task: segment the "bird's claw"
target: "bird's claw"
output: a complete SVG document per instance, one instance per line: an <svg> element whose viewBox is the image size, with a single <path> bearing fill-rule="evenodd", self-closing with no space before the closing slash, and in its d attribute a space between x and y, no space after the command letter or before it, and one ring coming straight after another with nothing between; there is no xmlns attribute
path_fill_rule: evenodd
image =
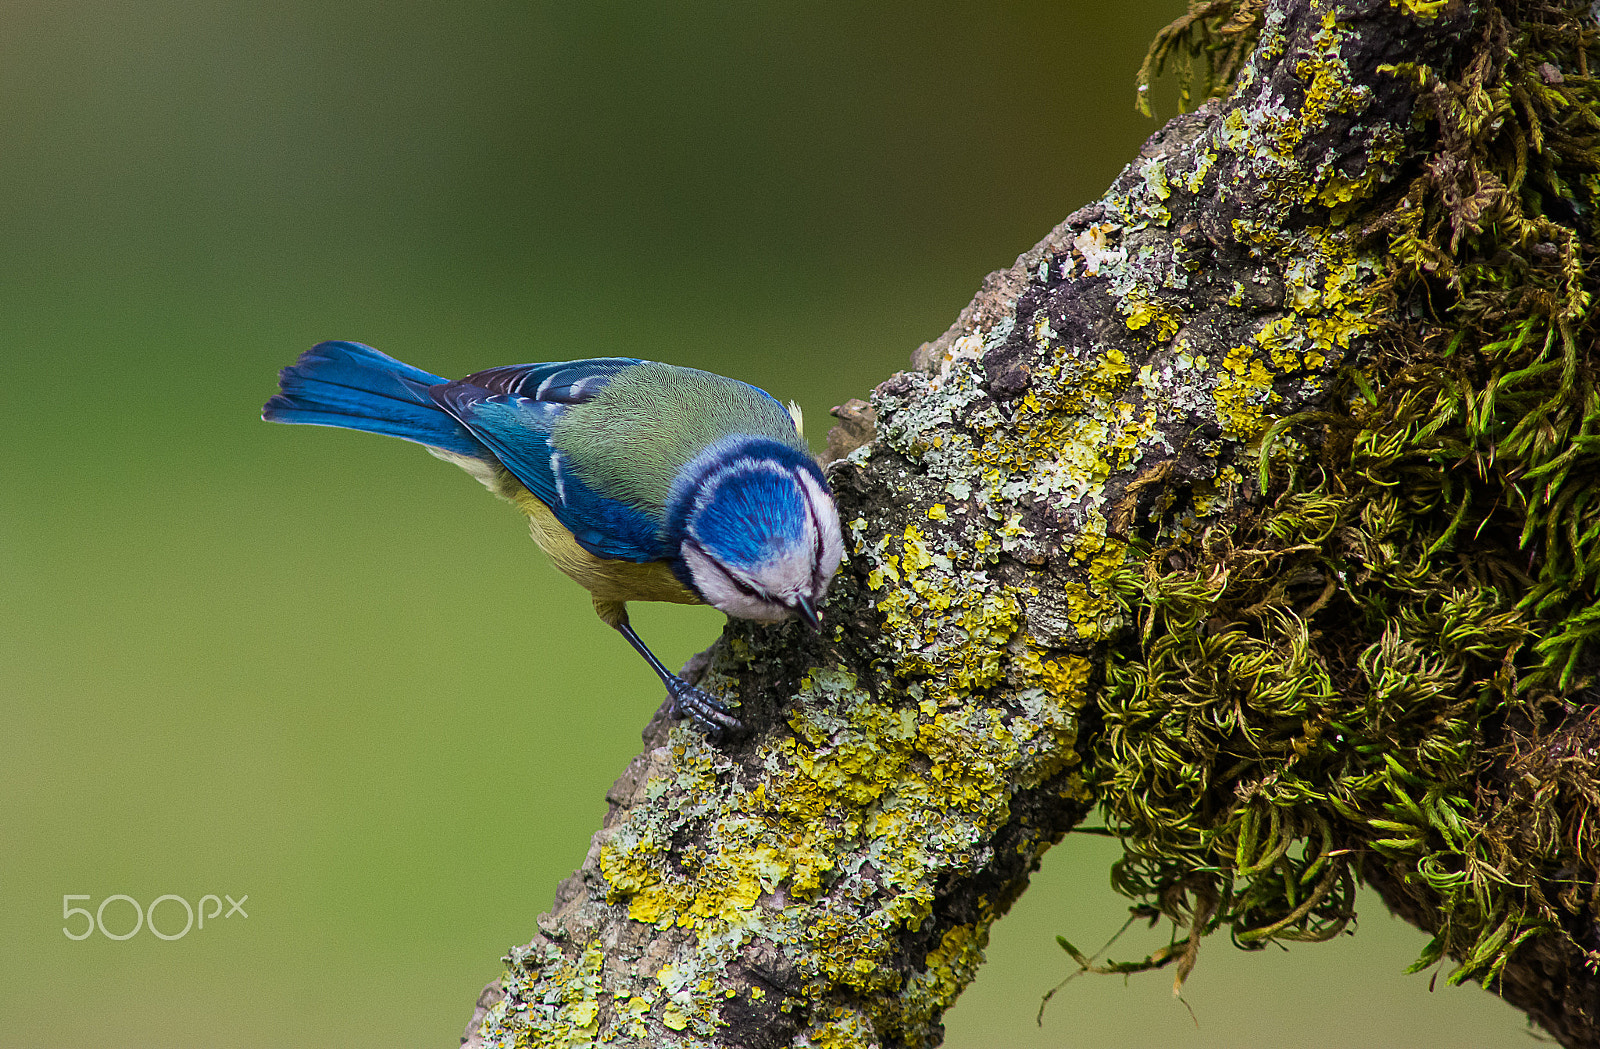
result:
<svg viewBox="0 0 1600 1049"><path fill-rule="evenodd" d="M689 718L703 732L714 739L720 739L726 734L738 733L744 729L743 723L734 716L723 702L711 694L674 676L668 683L668 691L670 699L669 714L676 719Z"/></svg>

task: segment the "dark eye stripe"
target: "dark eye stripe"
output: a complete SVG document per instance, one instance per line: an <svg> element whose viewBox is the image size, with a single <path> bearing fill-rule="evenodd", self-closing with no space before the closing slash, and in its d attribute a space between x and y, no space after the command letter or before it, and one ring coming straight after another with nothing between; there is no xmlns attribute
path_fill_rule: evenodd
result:
<svg viewBox="0 0 1600 1049"><path fill-rule="evenodd" d="M706 559L707 563L713 566L720 573L742 594L753 599L767 603L772 603L769 597L756 590L726 570L715 558L711 557L697 541L690 537L685 540L692 544Z"/></svg>
<svg viewBox="0 0 1600 1049"><path fill-rule="evenodd" d="M808 511L810 515L815 539L814 544L814 554L813 587L820 589L824 551L823 531L815 510L811 507L808 499Z"/></svg>
<svg viewBox="0 0 1600 1049"><path fill-rule="evenodd" d="M759 600L766 601L766 597L730 573L722 572L734 586L738 590L746 596Z"/></svg>

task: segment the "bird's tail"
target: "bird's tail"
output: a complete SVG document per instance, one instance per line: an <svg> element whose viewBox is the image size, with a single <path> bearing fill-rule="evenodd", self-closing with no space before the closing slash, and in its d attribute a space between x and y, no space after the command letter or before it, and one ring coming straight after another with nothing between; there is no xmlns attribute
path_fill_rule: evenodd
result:
<svg viewBox="0 0 1600 1049"><path fill-rule="evenodd" d="M280 392L266 403L261 417L267 421L334 426L394 436L458 454L479 458L486 456L486 448L432 399L427 390L448 380L408 365L361 343L325 341L303 354L294 364L280 372Z"/></svg>

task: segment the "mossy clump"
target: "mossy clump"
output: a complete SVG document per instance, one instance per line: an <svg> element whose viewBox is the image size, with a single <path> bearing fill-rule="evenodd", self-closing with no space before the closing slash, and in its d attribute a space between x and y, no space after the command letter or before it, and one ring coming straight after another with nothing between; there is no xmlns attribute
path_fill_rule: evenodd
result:
<svg viewBox="0 0 1600 1049"><path fill-rule="evenodd" d="M1258 37L1266 0L1190 0L1187 13L1164 28L1152 43L1136 78L1136 108L1146 117L1153 115L1148 96L1153 83L1171 68L1177 82L1180 106L1187 112L1210 97L1220 97L1231 90Z"/></svg>
<svg viewBox="0 0 1600 1049"><path fill-rule="evenodd" d="M1262 440L1259 476L1239 484L1256 508L1244 522L1157 548L1121 585L1140 637L1109 665L1093 769L1107 820L1126 846L1114 878L1123 891L1196 934L1226 927L1240 946L1335 936L1353 918L1357 879L1383 879L1436 933L1415 968L1455 958L1451 981L1493 981L1519 944L1540 933L1566 937L1597 914L1600 808L1594 773L1600 723L1600 381L1590 305L1600 184L1600 83L1590 72L1600 31L1587 3L1507 2L1484 11L1469 61L1449 75L1418 65L1383 70L1416 83L1432 149L1400 184L1353 218L1388 267L1378 286L1386 320L1320 411L1278 420ZM1205 95L1236 74L1262 4L1249 0L1198 3L1156 42L1144 76L1175 55L1188 57ZM1193 960L1193 950L1169 949L1151 961ZM1432 17L1429 3L1401 4L1412 18Z"/></svg>

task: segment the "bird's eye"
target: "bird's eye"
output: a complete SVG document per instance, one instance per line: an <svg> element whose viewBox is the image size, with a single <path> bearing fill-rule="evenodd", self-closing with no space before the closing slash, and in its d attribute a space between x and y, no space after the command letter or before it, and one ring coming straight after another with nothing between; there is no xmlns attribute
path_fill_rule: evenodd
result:
<svg viewBox="0 0 1600 1049"><path fill-rule="evenodd" d="M690 537L687 541L705 558L705 563L712 568L735 590L744 596L753 600L770 603L773 599L730 572L718 561L706 552L703 546Z"/></svg>
<svg viewBox="0 0 1600 1049"><path fill-rule="evenodd" d="M770 600L767 596L730 573L723 573L737 590L745 596L758 600Z"/></svg>

